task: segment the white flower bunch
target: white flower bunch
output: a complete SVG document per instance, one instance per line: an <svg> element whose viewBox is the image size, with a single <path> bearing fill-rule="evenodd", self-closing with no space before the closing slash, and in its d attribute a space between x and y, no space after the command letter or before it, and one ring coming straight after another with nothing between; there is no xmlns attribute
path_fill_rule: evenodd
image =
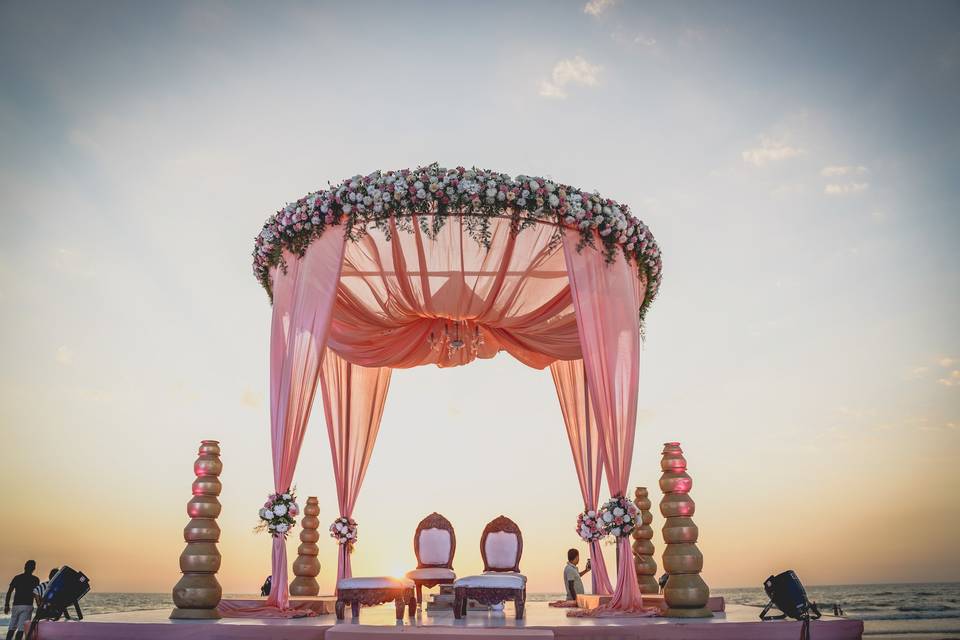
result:
<svg viewBox="0 0 960 640"><path fill-rule="evenodd" d="M263 506L258 512L261 523L254 530L265 530L274 536L286 536L296 523L296 517L299 513L299 507L296 501L296 497L292 491L288 490L287 492L270 494Z"/></svg>
<svg viewBox="0 0 960 640"><path fill-rule="evenodd" d="M601 526L606 534L619 538L628 537L639 522L638 517L639 511L635 504L622 496L615 496L606 502L600 509L600 518Z"/></svg>

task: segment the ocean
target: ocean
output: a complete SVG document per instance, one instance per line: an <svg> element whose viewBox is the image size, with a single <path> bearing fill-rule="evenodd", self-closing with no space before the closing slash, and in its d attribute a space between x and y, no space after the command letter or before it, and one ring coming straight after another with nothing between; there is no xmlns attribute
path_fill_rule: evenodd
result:
<svg viewBox="0 0 960 640"><path fill-rule="evenodd" d="M920 583L914 584L837 585L807 587L808 597L817 602L824 613L832 613L835 602L842 607L847 617L864 620L865 637L875 640L925 640L960 639L960 583ZM109 593L91 592L80 603L85 615L124 611L172 608L170 593ZM753 606L760 608L767 602L760 586L747 588L712 589L712 594L724 596L729 603ZM529 601L548 601L562 598L561 594L540 593L527 596ZM6 628L9 619L5 616L0 619L0 631ZM232 594L224 597L242 597L242 594Z"/></svg>

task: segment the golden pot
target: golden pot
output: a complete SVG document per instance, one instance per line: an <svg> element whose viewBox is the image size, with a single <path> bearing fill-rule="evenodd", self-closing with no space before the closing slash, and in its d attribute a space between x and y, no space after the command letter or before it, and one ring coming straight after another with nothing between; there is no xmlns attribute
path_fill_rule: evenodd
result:
<svg viewBox="0 0 960 640"><path fill-rule="evenodd" d="M194 464L194 472L196 476L205 476L207 475L218 476L222 471L223 466L221 460L217 456L202 454L197 459Z"/></svg>
<svg viewBox="0 0 960 640"><path fill-rule="evenodd" d="M655 575L657 572L657 564L652 556L634 556L634 562L637 575Z"/></svg>
<svg viewBox="0 0 960 640"><path fill-rule="evenodd" d="M654 575L638 575L638 583L642 594L659 594L659 585Z"/></svg>
<svg viewBox="0 0 960 640"><path fill-rule="evenodd" d="M304 556L298 556L292 565L293 573L297 576L315 577L319 574L321 566L319 561L316 556Z"/></svg>
<svg viewBox="0 0 960 640"><path fill-rule="evenodd" d="M297 576L291 583L289 587L289 592L291 596L315 596L319 595L319 584L314 578L306 576Z"/></svg>
<svg viewBox="0 0 960 640"><path fill-rule="evenodd" d="M193 518L215 518L220 515L222 507L216 496L194 495L187 504L187 514Z"/></svg>
<svg viewBox="0 0 960 640"><path fill-rule="evenodd" d="M687 494L666 494L661 501L660 506L660 510L663 516L667 518L676 517L690 517L694 515L695 509L695 504L692 498Z"/></svg>
<svg viewBox="0 0 960 640"><path fill-rule="evenodd" d="M192 518L188 523L184 529L184 540L188 542L218 542L221 532L220 528L215 520L207 518Z"/></svg>
<svg viewBox="0 0 960 640"><path fill-rule="evenodd" d="M180 556L180 568L183 573L214 573L219 570L221 563L221 556L215 543L209 542L190 542L186 546Z"/></svg>
<svg viewBox="0 0 960 640"><path fill-rule="evenodd" d="M704 607L709 601L709 589L699 574L670 574L663 591L665 601L669 607L692 608Z"/></svg>
<svg viewBox="0 0 960 640"><path fill-rule="evenodd" d="M317 497L308 497L307 502L303 510L303 513L308 516L318 516L320 512L318 501Z"/></svg>
<svg viewBox="0 0 960 640"><path fill-rule="evenodd" d="M210 475L199 476L193 481L192 490L194 495L205 495L218 496L223 488L221 482L216 476Z"/></svg>
<svg viewBox="0 0 960 640"><path fill-rule="evenodd" d="M669 575L678 574L690 574L699 573L703 567L703 555L694 543L680 543L678 544L671 544L667 546L663 554L662 559L664 569Z"/></svg>
<svg viewBox="0 0 960 640"><path fill-rule="evenodd" d="M199 448L199 452L201 455L206 454L219 456L221 452L218 440L202 440Z"/></svg>
<svg viewBox="0 0 960 640"><path fill-rule="evenodd" d="M636 540L648 540L652 539L654 533L652 527L646 524L641 524L634 528L631 533L632 537Z"/></svg>
<svg viewBox="0 0 960 640"><path fill-rule="evenodd" d="M692 488L692 478L683 470L678 472L664 472L659 481L659 485L663 493L667 494L672 493L689 493Z"/></svg>
<svg viewBox="0 0 960 640"><path fill-rule="evenodd" d="M201 574L184 574L172 590L173 600L177 607L189 609L212 609L216 607L222 596L222 589L214 574L205 573Z"/></svg>
<svg viewBox="0 0 960 640"><path fill-rule="evenodd" d="M653 518L652 512L648 511L649 510L645 510L640 512L640 520L643 525L651 525Z"/></svg>
<svg viewBox="0 0 960 640"><path fill-rule="evenodd" d="M320 538L320 534L317 529L302 529L300 533L300 541L305 542L313 543L318 542Z"/></svg>
<svg viewBox="0 0 960 640"><path fill-rule="evenodd" d="M635 539L632 544L632 549L635 554L652 555L655 550L654 545L650 539Z"/></svg>
<svg viewBox="0 0 960 640"><path fill-rule="evenodd" d="M309 542L302 542L298 548L298 555L315 556L319 554L319 548L317 544Z"/></svg>
<svg viewBox="0 0 960 640"><path fill-rule="evenodd" d="M691 518L687 517L675 517L666 520L662 529L663 538L665 543L672 544L691 542L696 542L698 538L698 528Z"/></svg>
<svg viewBox="0 0 960 640"><path fill-rule="evenodd" d="M319 526L319 520L316 516L306 515L301 519L301 527L306 530L316 530Z"/></svg>

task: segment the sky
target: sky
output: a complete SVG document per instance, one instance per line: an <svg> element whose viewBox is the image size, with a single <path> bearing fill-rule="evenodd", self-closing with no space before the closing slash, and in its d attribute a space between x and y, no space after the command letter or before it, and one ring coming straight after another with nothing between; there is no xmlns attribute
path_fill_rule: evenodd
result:
<svg viewBox="0 0 960 640"><path fill-rule="evenodd" d="M355 174L440 162L551 177L627 203L653 230L664 253L664 285L648 316L631 486L648 486L657 505L661 443L680 440L689 460L706 582L712 586L759 586L769 574L793 567L806 584L960 580L960 473L960 199L960 4L943 2L567 2L248 3L211 1L188 3L0 2L0 480L6 515L0 537L0 579L35 557L41 571L65 563L87 572L96 590L163 592L176 582L196 447L202 438L222 441L221 583L228 594L256 591L270 567L270 540L251 530L272 483L267 402L270 302L250 272L253 241L265 218L289 201ZM485 523L502 512L520 523L525 541L522 565L533 591L560 591L566 548L580 545L573 528L582 503L551 377L503 355L456 369L420 368L395 372L375 452L354 512L361 531L352 566L358 575L400 574L416 565L410 541L419 518L439 510L456 526L458 575L480 570L479 537ZM317 410L306 436L295 480L299 495L319 497L323 528L338 515L322 411ZM321 538L321 589L333 590L336 544ZM654 513L658 562L663 518Z"/></svg>

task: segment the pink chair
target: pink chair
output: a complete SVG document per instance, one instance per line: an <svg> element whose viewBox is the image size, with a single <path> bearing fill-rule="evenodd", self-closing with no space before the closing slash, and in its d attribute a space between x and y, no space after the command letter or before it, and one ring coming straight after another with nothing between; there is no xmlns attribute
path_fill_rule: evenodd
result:
<svg viewBox="0 0 960 640"><path fill-rule="evenodd" d="M450 522L441 514L434 512L426 517L419 523L414 536L413 544L418 563L417 568L406 573L406 578L413 581L416 586L416 598L418 607L422 605L422 586L428 588L444 584L452 584L456 577L452 564L456 548L456 539L454 530Z"/></svg>
<svg viewBox="0 0 960 640"><path fill-rule="evenodd" d="M484 574L465 577L454 581L454 615L458 619L467 614L467 599L473 599L483 604L490 605L509 600L514 600L517 619L523 619L526 594L526 577L519 572L519 564L523 547L522 535L518 526L510 519L501 515L486 525L480 541L481 553L484 564Z"/></svg>

